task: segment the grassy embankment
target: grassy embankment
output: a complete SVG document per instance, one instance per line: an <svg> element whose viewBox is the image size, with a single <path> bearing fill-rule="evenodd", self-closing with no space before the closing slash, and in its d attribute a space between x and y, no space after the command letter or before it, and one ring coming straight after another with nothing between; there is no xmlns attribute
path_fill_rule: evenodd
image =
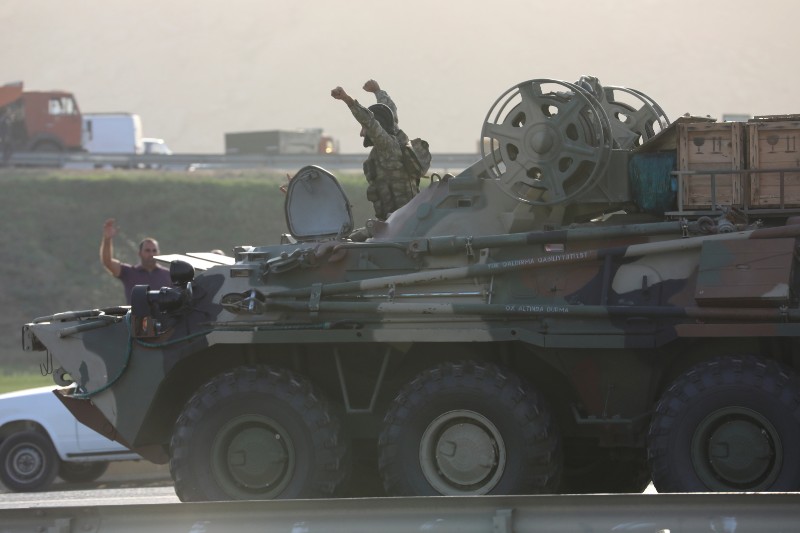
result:
<svg viewBox="0 0 800 533"><path fill-rule="evenodd" d="M44 362L44 352L26 353L20 349L20 326L34 318L68 310L88 309L123 304L121 284L106 273L100 264L98 252L103 221L114 216L121 232L115 240L115 256L128 263L136 262L137 244L144 236L156 236L163 253L206 251L218 248L230 253L234 246L275 244L286 230L283 206L284 196L278 188L287 181L285 175L260 171L232 171L188 173L141 171L73 171L0 169L0 245L3 255L0 268L0 391L52 384L52 378L39 376L39 363ZM365 198L363 179L360 175L338 176L353 207L354 223L360 226L373 213Z"/></svg>

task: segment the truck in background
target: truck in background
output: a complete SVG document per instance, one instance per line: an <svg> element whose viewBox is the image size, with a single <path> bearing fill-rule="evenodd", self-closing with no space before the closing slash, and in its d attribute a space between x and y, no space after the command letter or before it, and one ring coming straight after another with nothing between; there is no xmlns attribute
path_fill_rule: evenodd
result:
<svg viewBox="0 0 800 533"><path fill-rule="evenodd" d="M149 155L173 155L172 151L163 139L147 137L148 138L142 138L143 148L143 153Z"/></svg>
<svg viewBox="0 0 800 533"><path fill-rule="evenodd" d="M82 119L78 104L73 94L65 91L56 90L50 91L25 91L23 82L15 82L0 86L0 120L6 120L6 134L13 150L30 151L77 151L82 149Z"/></svg>
<svg viewBox="0 0 800 533"><path fill-rule="evenodd" d="M314 128L310 129L290 130L274 130L225 133L225 153L229 155L319 154L327 154L338 153L338 143L331 137L324 134L322 129Z"/></svg>
<svg viewBox="0 0 800 533"><path fill-rule="evenodd" d="M170 156L173 152L162 138L149 137L143 137L141 117L137 114L124 112L109 112L105 113L87 113L83 115L83 146L87 152L95 154L109 154ZM162 162L140 162L132 166L139 168L170 170L186 170L186 164L173 165ZM130 158L125 158L123 162L111 166L126 167L131 166Z"/></svg>
<svg viewBox="0 0 800 533"><path fill-rule="evenodd" d="M90 153L109 153L140 154L144 152L141 119L138 114L116 112L114 113L87 113L83 115L83 148Z"/></svg>

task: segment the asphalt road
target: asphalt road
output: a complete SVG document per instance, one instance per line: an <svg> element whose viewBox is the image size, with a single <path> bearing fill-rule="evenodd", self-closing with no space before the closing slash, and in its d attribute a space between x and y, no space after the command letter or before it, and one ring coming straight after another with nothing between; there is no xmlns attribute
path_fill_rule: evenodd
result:
<svg viewBox="0 0 800 533"><path fill-rule="evenodd" d="M0 484L0 509L39 507L101 505L126 505L150 503L180 503L175 493L167 465L155 465L145 461L113 462L106 473L97 480L91 483L69 484L57 478L48 491L35 493L13 493Z"/></svg>
<svg viewBox="0 0 800 533"><path fill-rule="evenodd" d="M157 465L145 461L112 463L106 473L94 483L68 484L58 478L47 492L31 493L13 493L0 484L0 509L13 509L39 507L62 507L81 506L154 504L181 503L175 493L167 465ZM644 494L656 494L654 488L650 485Z"/></svg>

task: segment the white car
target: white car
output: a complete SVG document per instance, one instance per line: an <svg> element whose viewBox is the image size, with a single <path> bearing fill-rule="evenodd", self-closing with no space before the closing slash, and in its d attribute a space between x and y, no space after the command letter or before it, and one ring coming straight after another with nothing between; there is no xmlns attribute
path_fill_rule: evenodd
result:
<svg viewBox="0 0 800 533"><path fill-rule="evenodd" d="M154 155L172 155L172 150L168 146L163 139L157 138L142 138L143 150L143 154Z"/></svg>
<svg viewBox="0 0 800 533"><path fill-rule="evenodd" d="M122 445L103 436L79 422L74 417L54 394L54 387L50 386L8 393L0 395L0 481L11 491L26 492L46 490L57 476L68 482L76 483L93 481L101 476L107 469L110 461L137 460L143 459Z"/></svg>

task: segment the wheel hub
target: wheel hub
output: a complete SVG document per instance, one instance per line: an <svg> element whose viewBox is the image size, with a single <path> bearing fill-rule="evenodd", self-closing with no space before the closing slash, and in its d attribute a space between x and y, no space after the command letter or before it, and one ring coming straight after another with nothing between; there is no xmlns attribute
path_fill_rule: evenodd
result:
<svg viewBox="0 0 800 533"><path fill-rule="evenodd" d="M279 480L284 473L289 458L280 435L266 428L259 428L246 429L234 437L228 450L228 465L235 478L248 488L254 488L269 487Z"/></svg>
<svg viewBox="0 0 800 533"><path fill-rule="evenodd" d="M773 451L768 437L763 429L746 421L732 421L724 424L714 432L709 443L709 453L713 467L726 478L733 479L739 479L745 483L757 480L769 466L773 459Z"/></svg>
<svg viewBox="0 0 800 533"><path fill-rule="evenodd" d="M732 407L716 411L708 416L701 424L692 444L693 461L700 476L706 485L715 490L745 489L754 490L768 486L775 478L780 470L780 459L782 455L782 446L777 432L771 422L757 412L744 408Z"/></svg>
<svg viewBox="0 0 800 533"><path fill-rule="evenodd" d="M532 128L528 135L528 146L537 154L541 156L549 155L556 143L556 134L545 124L539 124Z"/></svg>
<svg viewBox="0 0 800 533"><path fill-rule="evenodd" d="M506 456L503 440L498 430L488 419L473 411L453 411L440 416L430 424L423 435L420 445L420 461L423 473L428 481L436 490L445 495L462 494L486 494L498 483L504 471Z"/></svg>
<svg viewBox="0 0 800 533"><path fill-rule="evenodd" d="M22 479L33 477L42 467L42 458L35 450L28 447L24 447L17 450L13 455L12 461L13 467L13 471Z"/></svg>
<svg viewBox="0 0 800 533"><path fill-rule="evenodd" d="M491 438L483 429L471 424L462 423L451 427L444 431L438 444L436 456L438 465L445 476L460 485L469 486L478 483L484 479L496 465L497 453Z"/></svg>
<svg viewBox="0 0 800 533"><path fill-rule="evenodd" d="M274 497L289 483L294 466L293 444L286 431L272 419L254 414L235 418L227 423L219 432L212 448L212 469L217 480L230 493L242 493L264 497Z"/></svg>

